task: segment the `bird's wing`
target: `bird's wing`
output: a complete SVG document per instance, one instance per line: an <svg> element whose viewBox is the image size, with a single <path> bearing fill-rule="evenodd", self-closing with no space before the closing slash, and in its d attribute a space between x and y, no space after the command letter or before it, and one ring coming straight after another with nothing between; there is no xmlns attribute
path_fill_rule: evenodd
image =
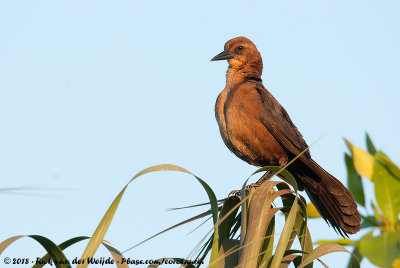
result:
<svg viewBox="0 0 400 268"><path fill-rule="evenodd" d="M274 137L286 150L295 155L299 154L303 151L308 148L308 146L297 128L293 123L286 111L265 87L261 83L253 84L255 90L254 93L258 95L255 102L262 111L259 115L260 116L260 120L267 129ZM309 151L307 150L303 155L308 158L311 158Z"/></svg>

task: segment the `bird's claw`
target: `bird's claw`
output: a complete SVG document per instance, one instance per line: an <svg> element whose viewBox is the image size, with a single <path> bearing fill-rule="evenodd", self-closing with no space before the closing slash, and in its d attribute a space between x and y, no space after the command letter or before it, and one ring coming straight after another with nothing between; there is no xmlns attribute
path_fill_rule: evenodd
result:
<svg viewBox="0 0 400 268"><path fill-rule="evenodd" d="M254 184L247 185L245 188L245 193L247 194L252 188L256 188L260 186L262 184L252 183ZM229 193L228 197L235 196L241 196L242 190L234 190Z"/></svg>

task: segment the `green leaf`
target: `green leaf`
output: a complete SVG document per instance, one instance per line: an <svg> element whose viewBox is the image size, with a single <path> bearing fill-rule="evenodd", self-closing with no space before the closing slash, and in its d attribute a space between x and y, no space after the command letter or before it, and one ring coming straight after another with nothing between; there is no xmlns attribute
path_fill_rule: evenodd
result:
<svg viewBox="0 0 400 268"><path fill-rule="evenodd" d="M395 178L389 173L387 169L382 166L379 162L375 161L374 164L373 181L375 185L375 194L378 205L383 215L386 219L386 226L390 230L394 230L398 220L398 216L400 212L400 181Z"/></svg>
<svg viewBox="0 0 400 268"><path fill-rule="evenodd" d="M369 259L371 263L383 268L390 267L393 262L400 254L400 231L396 231L392 232L384 232L378 236L373 236L369 233L359 240L359 250L361 255Z"/></svg>
<svg viewBox="0 0 400 268"><path fill-rule="evenodd" d="M352 251L353 258L350 258L349 262L347 266L347 268L355 268L360 267L361 262L363 258L363 257L360 253L358 247L354 247L353 252Z"/></svg>
<svg viewBox="0 0 400 268"><path fill-rule="evenodd" d="M235 222L235 217L239 207L237 207L234 211L229 214L225 220L220 223L219 228L219 239L221 245L229 236L230 231ZM232 209L240 202L240 198L237 196L230 196L224 203L221 210L219 218L221 219L222 218L229 213L231 209Z"/></svg>
<svg viewBox="0 0 400 268"><path fill-rule="evenodd" d="M17 236L11 237L0 243L0 254L10 245L17 240L23 237L29 237L35 240L43 246L48 253L56 267L59 268L69 268L71 267L61 249L53 242L47 238L42 236L36 235L29 235L27 236Z"/></svg>
<svg viewBox="0 0 400 268"><path fill-rule="evenodd" d="M59 244L58 246L62 251L67 248L78 242L82 241L83 240L89 239L89 237L81 236L80 237L76 237L63 242L64 243ZM41 258L43 261L43 263L38 263L31 267L34 268L39 268L44 266L51 259L50 254L47 254Z"/></svg>
<svg viewBox="0 0 400 268"><path fill-rule="evenodd" d="M387 168L389 173L391 173L391 175L400 181L400 169L397 165L393 163L387 155L381 151L378 151L375 156L375 159L379 162L386 168Z"/></svg>
<svg viewBox="0 0 400 268"><path fill-rule="evenodd" d="M299 212L297 212L295 225L294 228L297 234L302 250L307 254L309 254L313 249L313 245L309 230L307 226L307 219L303 219L303 215ZM305 267L309 268L313 268L313 264L311 262L310 264Z"/></svg>
<svg viewBox="0 0 400 268"><path fill-rule="evenodd" d="M34 239L42 245L46 250L50 256L54 263L57 268L71 267L66 257L65 256L55 243L45 237L37 235L30 235L29 237L33 238Z"/></svg>
<svg viewBox="0 0 400 268"><path fill-rule="evenodd" d="M249 200L249 196L256 190L254 188L250 189L250 193L248 197L243 197L246 193L245 188L246 182L247 184L248 178L243 186L241 193L243 200L235 204L232 208L219 218L216 224L214 224L213 228L206 236L214 229L214 233L212 237L212 249L211 256L209 264L209 267L214 267L218 264L217 259L218 261L218 256L219 234L218 236L219 229L219 225L232 215L242 205L242 209L246 209L246 204ZM243 221L242 213L238 213L240 214L234 219L234 225L232 231L235 232L237 231L240 225L240 221ZM208 253L209 247L205 251L203 256ZM231 237L233 235L231 231L230 233ZM242 244L242 239L240 241ZM243 226L241 229L243 230Z"/></svg>
<svg viewBox="0 0 400 268"><path fill-rule="evenodd" d="M239 255L238 249L240 245L240 241L239 240L229 239L225 239L221 246L219 253L218 262L218 268L231 268L236 267L238 259L238 255Z"/></svg>
<svg viewBox="0 0 400 268"><path fill-rule="evenodd" d="M213 236L213 240L211 256L210 261L210 267L220 267L221 263L225 263L223 259L224 250L222 248L223 242L227 240L229 236L230 231L235 221L235 217L239 207L240 199L238 196L231 196L225 201L221 209L219 220L219 226L215 230ZM218 261L221 257L222 259Z"/></svg>
<svg viewBox="0 0 400 268"><path fill-rule="evenodd" d="M371 206L373 210L375 219L377 220L375 221L382 223L383 221L383 217L380 211L379 212L379 208L375 205L373 201L371 201Z"/></svg>
<svg viewBox="0 0 400 268"><path fill-rule="evenodd" d="M48 253L40 259L43 261L32 266L32 268L38 268L42 267L48 263L53 263L53 262L57 265L62 263L62 259L58 258L65 255L61 255L63 250L79 242L91 238L89 237L83 236L72 238L60 244L56 248L54 243L44 237L35 235L27 236L34 239L44 246ZM120 264L123 256L117 248L112 244L106 241L101 242L109 251L112 255L118 268L128 268L128 264ZM0 243L0 254L10 245L17 240L26 236L14 236ZM54 253L59 256L59 257L55 256Z"/></svg>
<svg viewBox="0 0 400 268"><path fill-rule="evenodd" d="M354 198L357 203L365 207L365 198L363 186L361 177L356 171L353 162L353 158L347 154L345 152L345 161L347 168L348 187Z"/></svg>
<svg viewBox="0 0 400 268"><path fill-rule="evenodd" d="M313 250L313 246L311 237L307 225L307 218L308 214L307 209L309 210L309 205L306 205L306 201L301 195L299 202L300 210L297 212L296 217L294 228L300 243L302 250L307 254ZM292 207L294 201L296 196L292 194L281 195L282 202L285 207L285 210ZM277 185L278 190L289 189L288 185L284 183L281 183ZM309 268L313 267L312 262L306 267ZM303 256L299 256L301 261Z"/></svg>
<svg viewBox="0 0 400 268"><path fill-rule="evenodd" d="M366 133L366 141L367 149L370 154L375 155L375 154L377 151L371 139L370 138L368 133Z"/></svg>
<svg viewBox="0 0 400 268"><path fill-rule="evenodd" d="M204 243L199 252L196 258L194 259L200 260L198 261L203 262L207 255L210 251L212 247L212 241L213 237L211 235L208 240ZM198 264L197 267L200 267L200 264Z"/></svg>
<svg viewBox="0 0 400 268"><path fill-rule="evenodd" d="M296 196L290 211L287 217L286 216L286 221L284 226L276 249L271 264L271 268L278 268L280 264L282 259L288 243L295 223L298 205L297 207L297 201L298 199L297 194Z"/></svg>
<svg viewBox="0 0 400 268"><path fill-rule="evenodd" d="M234 225L231 230L230 233L230 238L234 238L237 233L237 232L241 226L241 212L239 212L235 219L235 221Z"/></svg>
<svg viewBox="0 0 400 268"><path fill-rule="evenodd" d="M363 150L353 145L348 141L346 139L346 142L353 155L353 160L354 166L357 172L367 178L373 181L375 185L375 194L377 202L382 213L386 220L385 228L389 230L394 230L398 220L398 216L400 212L400 180L392 174L397 174L396 167L383 153L379 152L376 153L375 157Z"/></svg>
<svg viewBox="0 0 400 268"><path fill-rule="evenodd" d="M162 171L177 171L189 174L193 176L201 183L203 187L206 191L210 201L213 218L214 222L216 222L218 217L218 207L217 200L214 193L208 185L202 180L193 174L189 171L181 167L175 165L165 164L150 167L141 171L134 176L125 186L114 200L100 222L91 238L82 255L81 259L85 259L92 258L97 250L105 235L111 223L117 209L119 205L121 199L128 185L137 178L143 175L151 172ZM86 268L89 264L87 262L78 265L77 268Z"/></svg>
<svg viewBox="0 0 400 268"><path fill-rule="evenodd" d="M361 224L361 228L366 228L380 226L382 225L376 218L375 216L365 216L367 217L361 216L363 220Z"/></svg>
<svg viewBox="0 0 400 268"><path fill-rule="evenodd" d="M262 263L263 264L268 264L272 258L273 249L274 243L275 223L275 218L274 216L271 220L266 232L264 242L260 253L261 253L259 260L259 264L262 264L259 266L263 267Z"/></svg>

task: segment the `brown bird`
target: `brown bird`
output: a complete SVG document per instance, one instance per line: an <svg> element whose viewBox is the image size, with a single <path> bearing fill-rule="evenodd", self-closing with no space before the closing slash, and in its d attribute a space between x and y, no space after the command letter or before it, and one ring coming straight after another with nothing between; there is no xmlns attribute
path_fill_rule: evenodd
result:
<svg viewBox="0 0 400 268"><path fill-rule="evenodd" d="M301 134L293 123L288 114L280 104L263 85L261 77L263 67L262 58L254 43L245 37L238 37L225 42L224 51L212 58L210 61L227 60L229 64L226 76L226 86L216 100L215 113L221 135L226 146L237 156L248 163L257 166L265 166L269 165L284 166L308 147ZM354 200L349 190L338 180L317 164L311 157L310 153L307 151L286 168L295 177L300 190L305 190L322 217L341 235L353 234L359 231L361 218Z"/></svg>

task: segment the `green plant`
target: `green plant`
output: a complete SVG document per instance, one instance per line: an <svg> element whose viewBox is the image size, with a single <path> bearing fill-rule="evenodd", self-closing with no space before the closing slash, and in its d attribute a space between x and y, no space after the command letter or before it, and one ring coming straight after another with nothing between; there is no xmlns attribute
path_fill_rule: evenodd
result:
<svg viewBox="0 0 400 268"><path fill-rule="evenodd" d="M339 244L353 247L353 253L361 262L363 258L367 258L372 263L380 267L400 267L400 223L399 219L400 211L400 168L394 164L385 153L376 149L367 133L366 140L367 151L357 147L345 140L351 154L345 153L345 160L347 168L348 178L348 186L359 206L364 208L365 212L362 216L363 221L361 227L366 233L362 238L357 241L353 241L346 239L331 241L319 241L318 244L330 243L334 242ZM363 182L368 183L372 183L374 187L374 197L365 196L364 191ZM349 262L348 267L354 267L354 259Z"/></svg>
<svg viewBox="0 0 400 268"><path fill-rule="evenodd" d="M41 258L44 262L34 265L34 268L43 267L47 262L52 261L56 267L69 268L73 263L69 262L64 254L63 250L85 239L90 239L88 244L80 259L85 261L77 265L78 268L87 267L101 243L107 248L112 256L114 263L117 267L130 267L121 261L124 255L113 245L103 239L110 225L124 193L130 183L146 173L167 170L187 173L195 177L207 193L209 202L201 205L209 205L210 209L203 213L167 229L157 235L191 221L210 215L213 220L213 227L204 239L205 243L201 246L196 259L202 261L210 254L209 267L222 267L226 268L235 267L287 267L291 262L297 267L312 267L312 262L320 257L329 253L341 251L348 252L344 247L337 244L325 244L313 249L312 241L307 225L307 207L304 198L298 194L296 182L290 173L278 167L265 167L258 170L253 174L269 171L278 174L290 184L271 180L264 183L259 188L247 190L245 181L241 196L234 196L218 201L212 189L202 180L187 170L175 165L158 165L143 170L134 176L115 198L91 237L75 237L57 245L47 238L36 235L28 236L41 244L48 253ZM25 236L14 236L0 243L0 254L14 242ZM275 219L278 210L285 215L285 223L282 229L276 228ZM292 249L293 243L297 237L301 249ZM158 267L160 264L153 264L148 267ZM184 267L196 267L189 263ZM172 258L176 260L185 261L181 258ZM274 245L274 240L278 240L277 246ZM277 233L280 232L279 240ZM282 204L277 206L276 203Z"/></svg>
<svg viewBox="0 0 400 268"><path fill-rule="evenodd" d="M216 213L212 213L215 204L210 211L203 213L165 230L151 237L150 239L164 232L195 219L212 214L214 227L203 239L195 259L202 261L210 254L209 266L226 268L235 267L288 267L291 262L296 267L312 267L312 262L322 256L334 252L348 252L345 248L337 244L326 244L314 249L309 231L307 227L307 213L311 207L307 205L304 198L298 194L296 182L290 173L278 167L265 167L258 170L253 174L267 171L274 172L284 178L290 184L270 180L264 183L258 188L246 188L247 180L242 188L241 196L233 196L219 201L217 208L218 217L215 217ZM276 214L279 210L285 217L285 225L280 227L275 225ZM301 248L293 249L293 244L297 238ZM273 243L278 239L277 246ZM211 204L205 203L196 206ZM190 259L196 255L191 254Z"/></svg>
<svg viewBox="0 0 400 268"><path fill-rule="evenodd" d="M218 267L240 267L287 267L292 261L296 267L312 267L312 261L326 254L337 251L346 251L342 246L331 244L327 244L313 250L312 240L307 225L307 206L304 198L297 193L297 185L291 174L277 167L265 167L255 172L268 171L278 172L282 176L293 186L292 191L286 183L274 181L267 181L258 188L247 191L243 185L241 198L234 196L227 198L221 207L219 216L214 233L203 246L198 257L203 258L211 249L210 267ZM281 228L275 226L275 217L279 210L285 215L285 225ZM301 249L292 249L293 243L297 237ZM218 249L212 246L218 241ZM274 249L274 240L279 241ZM278 208L274 203L282 203Z"/></svg>

